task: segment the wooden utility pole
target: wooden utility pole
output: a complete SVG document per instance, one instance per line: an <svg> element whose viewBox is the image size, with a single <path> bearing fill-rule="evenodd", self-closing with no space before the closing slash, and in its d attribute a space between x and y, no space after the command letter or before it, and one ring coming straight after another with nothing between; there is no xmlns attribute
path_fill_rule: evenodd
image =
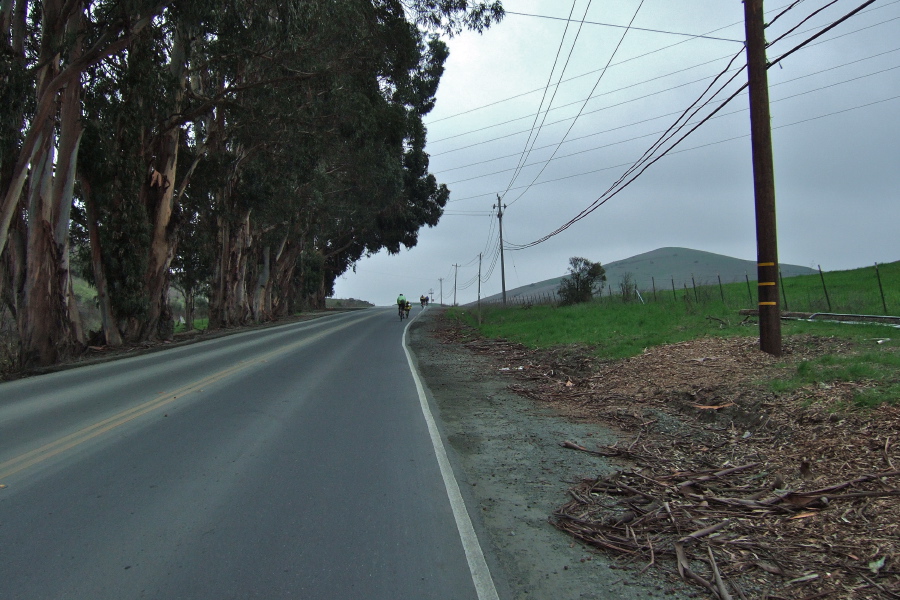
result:
<svg viewBox="0 0 900 600"><path fill-rule="evenodd" d="M477 301L477 305L479 312L480 310L481 288L481 280L482 258L482 253L479 253L478 281Z"/></svg>
<svg viewBox="0 0 900 600"><path fill-rule="evenodd" d="M493 207L497 209L498 213L500 244L501 277L503 306L506 307L507 301L505 281L505 265L504 261L503 238L502 218L503 214L502 209L507 207L505 205L501 205L501 199L499 195L497 195L497 204Z"/></svg>
<svg viewBox="0 0 900 600"><path fill-rule="evenodd" d="M457 289L457 280L458 270L459 264L454 264L455 271L454 274L454 281L453 302L453 306L457 306L457 295L456 297Z"/></svg>
<svg viewBox="0 0 900 600"><path fill-rule="evenodd" d="M757 251L757 270L760 328L760 349L774 356L782 356L782 343L779 298L774 169L769 105L763 0L744 0L746 45L750 106L751 135L756 217Z"/></svg>
<svg viewBox="0 0 900 600"><path fill-rule="evenodd" d="M440 303L442 307L443 305L443 278L439 278L440 286Z"/></svg>

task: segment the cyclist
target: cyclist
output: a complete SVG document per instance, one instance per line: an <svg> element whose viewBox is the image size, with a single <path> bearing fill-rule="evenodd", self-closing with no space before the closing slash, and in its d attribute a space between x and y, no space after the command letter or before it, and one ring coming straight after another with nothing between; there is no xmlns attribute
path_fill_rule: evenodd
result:
<svg viewBox="0 0 900 600"><path fill-rule="evenodd" d="M404 309L406 318L408 319L409 317L412 306L410 301L408 299L405 303Z"/></svg>
<svg viewBox="0 0 900 600"><path fill-rule="evenodd" d="M427 300L426 296L422 295L420 297L420 303L423 308L425 307Z"/></svg>
<svg viewBox="0 0 900 600"><path fill-rule="evenodd" d="M407 300L404 294L400 293L396 301L401 318L402 318L405 308Z"/></svg>

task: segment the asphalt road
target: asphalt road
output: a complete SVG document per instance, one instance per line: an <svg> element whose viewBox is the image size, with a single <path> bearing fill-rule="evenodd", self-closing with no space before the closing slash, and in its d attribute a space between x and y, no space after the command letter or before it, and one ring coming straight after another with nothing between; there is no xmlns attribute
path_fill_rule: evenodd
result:
<svg viewBox="0 0 900 600"><path fill-rule="evenodd" d="M441 447L401 340L405 325L392 309L371 309L230 336L142 356L0 384L0 599L217 599L237 598L382 599L496 599L489 576L481 568L481 557Z"/></svg>

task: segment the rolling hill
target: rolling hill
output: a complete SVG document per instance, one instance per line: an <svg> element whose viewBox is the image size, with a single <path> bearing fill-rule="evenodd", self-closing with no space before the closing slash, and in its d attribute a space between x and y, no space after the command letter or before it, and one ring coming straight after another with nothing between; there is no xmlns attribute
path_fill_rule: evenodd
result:
<svg viewBox="0 0 900 600"><path fill-rule="evenodd" d="M708 252L676 247L666 247L603 265L606 271L606 286L612 286L614 293L627 272L641 291L653 290L654 280L657 290L671 289L673 285L678 289L692 285L692 277L697 286L718 283L718 276L725 283L744 281L746 276L752 281L756 281L756 262ZM564 274L554 278L507 290L507 298L555 293ZM811 268L794 265L784 264L780 266L783 277L812 274L818 272ZM501 293L482 299L488 302L501 299Z"/></svg>

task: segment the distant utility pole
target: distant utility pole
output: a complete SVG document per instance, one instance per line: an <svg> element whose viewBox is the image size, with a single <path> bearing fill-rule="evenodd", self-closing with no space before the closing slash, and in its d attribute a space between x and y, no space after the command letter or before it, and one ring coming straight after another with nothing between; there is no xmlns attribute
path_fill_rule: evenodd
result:
<svg viewBox="0 0 900 600"><path fill-rule="evenodd" d="M503 235L502 220L503 214L502 210L506 208L506 205L501 205L501 199L498 193L497 198L497 204L493 206L499 212L497 212L499 224L500 248L501 272L502 296L502 300L504 307L506 307L507 301L505 281L505 271L503 241Z"/></svg>
<svg viewBox="0 0 900 600"><path fill-rule="evenodd" d="M760 349L774 356L782 356L782 342L779 299L774 171L767 76L767 66L763 0L744 0L746 44L750 106L751 136L756 218L757 252L757 270L760 328Z"/></svg>
<svg viewBox="0 0 900 600"><path fill-rule="evenodd" d="M443 306L443 278L439 278L440 286L440 305Z"/></svg>
<svg viewBox="0 0 900 600"><path fill-rule="evenodd" d="M477 306L480 312L481 281L482 256L482 253L479 253L479 258L478 277ZM876 269L877 271L877 266Z"/></svg>
<svg viewBox="0 0 900 600"><path fill-rule="evenodd" d="M431 302L435 301L434 300L434 291L432 287L429 291L430 301Z"/></svg>
<svg viewBox="0 0 900 600"><path fill-rule="evenodd" d="M454 274L454 281L453 302L453 306L456 306L457 302L456 294L457 290L457 281L458 269L459 265L458 264L454 264L455 271Z"/></svg>

